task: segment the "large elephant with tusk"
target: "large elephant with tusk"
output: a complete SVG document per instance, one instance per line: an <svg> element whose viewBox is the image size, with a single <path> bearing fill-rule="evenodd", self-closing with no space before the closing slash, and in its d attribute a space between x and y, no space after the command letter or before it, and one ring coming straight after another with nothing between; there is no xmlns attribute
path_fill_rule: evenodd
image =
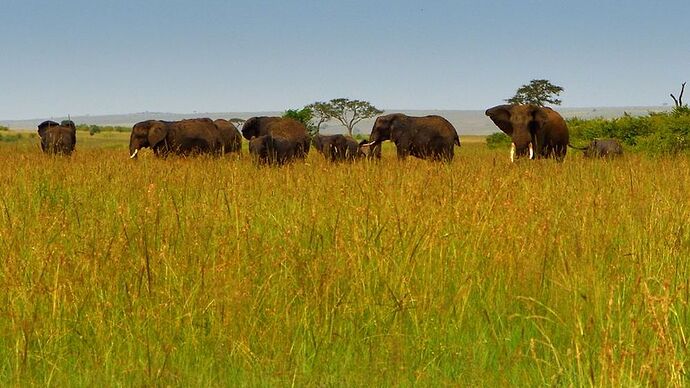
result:
<svg viewBox="0 0 690 388"><path fill-rule="evenodd" d="M140 149L150 147L155 155L164 157L170 154L184 155L205 154L220 155L229 152L239 151L241 144L239 133L235 127L227 125L223 122L216 123L208 118L195 118L176 121L147 120L134 125L130 138L129 152L132 159L136 158Z"/></svg>
<svg viewBox="0 0 690 388"><path fill-rule="evenodd" d="M499 105L486 110L485 114L490 117L497 127L512 138L510 158L511 162L522 157L526 157L530 159L541 158L554 158L558 161L562 161L565 157L569 140L569 134L567 124L560 114L550 108L531 105Z"/></svg>
<svg viewBox="0 0 690 388"><path fill-rule="evenodd" d="M453 159L455 145L460 146L459 138L456 130L453 125L441 116L433 115L418 117L398 113L378 117L375 122L368 143L361 144L361 147L379 147L384 140L391 140L396 146L397 154L399 159L403 159L410 155L424 159L428 158L449 161Z"/></svg>

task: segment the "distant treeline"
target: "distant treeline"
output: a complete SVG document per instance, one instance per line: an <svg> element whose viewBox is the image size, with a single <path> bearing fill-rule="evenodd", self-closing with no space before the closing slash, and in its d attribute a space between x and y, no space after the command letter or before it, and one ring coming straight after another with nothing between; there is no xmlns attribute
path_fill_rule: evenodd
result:
<svg viewBox="0 0 690 388"><path fill-rule="evenodd" d="M636 151L658 156L676 154L690 150L690 110L687 106L668 112L650 113L644 116L636 117L626 114L622 117L610 119L597 118L591 119L570 118L566 120L570 133L570 143L577 146L583 146L593 139L604 138L614 138L621 141L627 150ZM511 142L509 137L501 132L487 136L487 145L492 148L509 146Z"/></svg>
<svg viewBox="0 0 690 388"><path fill-rule="evenodd" d="M84 131L89 132L90 135L93 135L97 133L104 132L131 132L132 128L124 126L102 126L96 125L78 124L76 127L77 131Z"/></svg>

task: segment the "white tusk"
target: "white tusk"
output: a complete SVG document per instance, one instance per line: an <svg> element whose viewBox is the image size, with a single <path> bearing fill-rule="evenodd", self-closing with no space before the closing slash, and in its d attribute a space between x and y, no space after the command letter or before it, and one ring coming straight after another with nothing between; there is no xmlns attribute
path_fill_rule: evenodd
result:
<svg viewBox="0 0 690 388"><path fill-rule="evenodd" d="M369 147L373 145L374 145L375 142L371 142L369 143L363 144L362 147Z"/></svg>
<svg viewBox="0 0 690 388"><path fill-rule="evenodd" d="M511 144L510 157L511 163L514 163L515 159L515 157L516 147L514 143Z"/></svg>
<svg viewBox="0 0 690 388"><path fill-rule="evenodd" d="M534 159L534 152L532 143L529 143L528 147L529 149L529 159L532 160Z"/></svg>
<svg viewBox="0 0 690 388"><path fill-rule="evenodd" d="M130 157L130 159L132 159L136 157L138 153L138 150L140 149L135 149L135 150Z"/></svg>

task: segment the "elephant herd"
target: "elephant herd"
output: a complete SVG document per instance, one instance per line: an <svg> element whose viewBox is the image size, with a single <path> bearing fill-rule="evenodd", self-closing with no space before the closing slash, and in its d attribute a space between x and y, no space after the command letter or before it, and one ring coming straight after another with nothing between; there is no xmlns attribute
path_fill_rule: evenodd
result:
<svg viewBox="0 0 690 388"><path fill-rule="evenodd" d="M340 135L321 135L309 136L303 124L291 118L271 117L252 117L245 122L241 132L229 121L223 119L213 120L206 118L186 119L178 121L147 120L134 125L130 136L129 153L133 160L142 148L151 148L156 156L163 157L173 154L187 156L197 154L221 155L241 151L243 137L249 141L249 152L256 161L263 164L282 164L306 157L312 144L326 159L333 162L354 160L363 158L380 159L382 142L389 140L395 144L398 158L403 159L410 155L418 158L448 161L454 158L454 146L461 146L457 132L449 121L438 115L418 117L397 113L378 117L375 121L368 141L358 142L351 137ZM560 162L564 159L568 147L583 150L586 157L610 157L623 154L621 145L614 139L595 140L586 147L580 148L570 145L568 127L561 115L549 108L530 105L501 105L488 109L485 113L512 141L510 157L511 161L524 157L531 159L542 158L553 158ZM76 146L76 127L70 119L59 124L53 121L45 121L38 126L42 150L47 153L70 155Z"/></svg>

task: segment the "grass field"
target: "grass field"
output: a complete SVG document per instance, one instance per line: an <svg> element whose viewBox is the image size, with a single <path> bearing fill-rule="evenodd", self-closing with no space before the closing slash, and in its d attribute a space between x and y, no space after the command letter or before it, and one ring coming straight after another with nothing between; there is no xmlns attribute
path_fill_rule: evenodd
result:
<svg viewBox="0 0 690 388"><path fill-rule="evenodd" d="M72 158L54 158L39 153L36 139L0 144L0 385L106 386L177 385L190 386L287 385L379 386L384 385L539 386L662 386L687 384L690 286L690 158L650 159L635 154L610 162L586 160L572 152L563 164L544 161L509 164L507 150L490 150L479 140L465 142L450 165L411 159L399 162L388 147L381 162L330 165L312 151L307 161L280 168L255 167L245 152L241 157L158 160L144 152L136 162L127 159L127 134L81 135Z"/></svg>

